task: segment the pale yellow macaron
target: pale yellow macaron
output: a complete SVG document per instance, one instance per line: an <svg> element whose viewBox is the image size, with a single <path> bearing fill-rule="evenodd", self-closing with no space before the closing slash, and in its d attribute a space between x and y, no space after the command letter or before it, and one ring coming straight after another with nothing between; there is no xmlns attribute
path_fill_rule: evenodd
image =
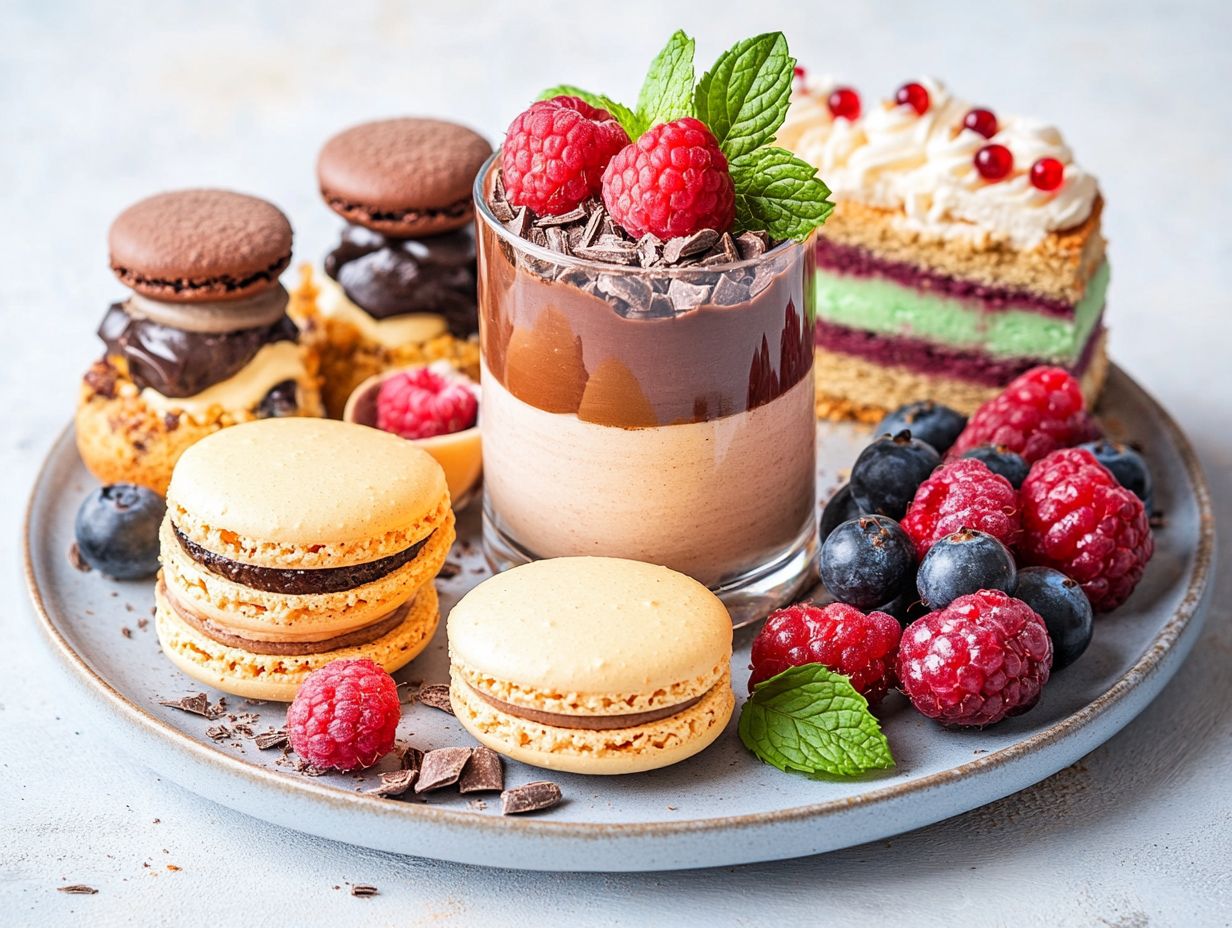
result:
<svg viewBox="0 0 1232 928"><path fill-rule="evenodd" d="M728 723L735 704L730 675L732 624L726 608L703 584L666 568L614 558L564 558L534 562L495 576L476 587L453 608L447 623L451 664L451 702L458 719L479 742L514 759L545 768L578 773L623 774L667 766L696 754L714 741Z"/></svg>
<svg viewBox="0 0 1232 928"><path fill-rule="evenodd" d="M168 492L168 512L160 533L162 569L157 592L157 628L164 651L185 673L220 689L245 697L289 700L308 672L338 657L369 657L392 671L404 665L424 649L440 619L433 582L454 540L454 519L442 469L429 455L397 437L366 427L327 420L270 419L221 431L190 447L176 465Z"/></svg>

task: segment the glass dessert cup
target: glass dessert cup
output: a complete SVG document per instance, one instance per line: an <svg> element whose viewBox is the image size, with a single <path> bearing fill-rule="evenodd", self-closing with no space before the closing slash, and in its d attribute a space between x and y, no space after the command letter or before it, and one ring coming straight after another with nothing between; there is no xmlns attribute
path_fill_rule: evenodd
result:
<svg viewBox="0 0 1232 928"><path fill-rule="evenodd" d="M516 235L494 217L487 200L498 157L494 155L476 181L483 408L485 554L498 571L539 558L584 555L616 556L660 564L692 576L719 594L739 626L758 619L799 592L813 578L816 550L813 350L813 241L786 242L757 257L717 264L646 268L588 260L555 251Z"/></svg>

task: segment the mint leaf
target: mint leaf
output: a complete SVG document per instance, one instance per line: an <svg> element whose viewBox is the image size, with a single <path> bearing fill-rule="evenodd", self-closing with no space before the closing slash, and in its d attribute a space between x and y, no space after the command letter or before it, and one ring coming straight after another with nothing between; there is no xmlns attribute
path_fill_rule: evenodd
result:
<svg viewBox="0 0 1232 928"><path fill-rule="evenodd" d="M832 671L820 664L814 663L790 668L757 685L742 710L737 729L741 740L760 759L784 771L795 771L813 775L856 776L870 770L891 767L894 761L887 742L865 699L852 686L847 677Z"/></svg>
<svg viewBox="0 0 1232 928"><path fill-rule="evenodd" d="M694 80L694 41L681 30L677 30L651 64L639 95L636 108L637 116L645 128L691 115Z"/></svg>
<svg viewBox="0 0 1232 928"><path fill-rule="evenodd" d="M803 239L814 229L824 223L835 206L829 200L830 190L817 175L817 169L785 149L767 147L752 151L730 160L729 165L735 193L736 231L761 230L778 239Z"/></svg>
<svg viewBox="0 0 1232 928"><path fill-rule="evenodd" d="M627 107L602 94L595 94L573 85L562 84L547 89L540 93L537 100L547 100L557 96L574 96L595 107L606 110L613 116L633 141L646 130L639 117Z"/></svg>
<svg viewBox="0 0 1232 928"><path fill-rule="evenodd" d="M714 133L724 154L730 159L743 155L770 141L785 118L793 80L795 60L789 55L786 40L782 33L775 32L756 36L739 42L723 54L697 85L694 102L695 115Z"/></svg>

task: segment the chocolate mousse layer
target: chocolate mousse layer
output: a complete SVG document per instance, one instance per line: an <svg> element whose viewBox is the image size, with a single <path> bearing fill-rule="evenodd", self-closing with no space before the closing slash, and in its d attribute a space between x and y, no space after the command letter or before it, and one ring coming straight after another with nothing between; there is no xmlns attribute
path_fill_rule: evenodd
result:
<svg viewBox="0 0 1232 928"><path fill-rule="evenodd" d="M186 554L196 562L211 571L229 580L257 590L294 595L337 593L360 587L389 575L414 559L430 538L431 534L405 549L392 555L362 564L329 568L299 569L272 568L238 562L208 550L189 539L173 526L176 537Z"/></svg>
<svg viewBox="0 0 1232 928"><path fill-rule="evenodd" d="M178 600L160 580L160 591L176 613L184 622L209 638L225 646L241 649L252 653L282 656L301 656L322 653L342 648L366 645L382 637L392 631L405 621L410 603L404 604L384 618L361 629L317 641L270 641L245 637L226 631Z"/></svg>
<svg viewBox="0 0 1232 928"><path fill-rule="evenodd" d="M810 245L791 242L777 247L754 261L670 269L628 267L556 255L498 228L486 216L479 222L481 341L488 372L519 400L548 412L575 414L580 420L608 426L638 428L707 421L741 413L773 401L801 381L811 369L814 331L805 309L813 289L814 254Z"/></svg>
<svg viewBox="0 0 1232 928"><path fill-rule="evenodd" d="M537 723L556 727L600 731L607 731L644 725L676 715L699 703L706 693L680 703L654 710L638 713L607 715L574 715L537 710L506 702L484 693L473 687L468 687L482 700L505 714Z"/></svg>
<svg viewBox="0 0 1232 928"><path fill-rule="evenodd" d="M273 324L228 332L192 332L164 325L147 318L138 318L129 314L122 303L114 303L109 309L97 332L105 344L107 356L125 358L131 380L141 389L148 387L167 397L178 398L193 396L233 376L249 363L263 346L280 341L298 341L299 329L285 313Z"/></svg>
<svg viewBox="0 0 1232 928"><path fill-rule="evenodd" d="M457 337L468 337L477 331L475 245L473 235L467 229L422 239L392 238L358 225L348 225L343 231L341 241L324 259L325 272L337 281L351 301L375 318L380 319L415 313L431 313L444 317L451 333Z"/></svg>

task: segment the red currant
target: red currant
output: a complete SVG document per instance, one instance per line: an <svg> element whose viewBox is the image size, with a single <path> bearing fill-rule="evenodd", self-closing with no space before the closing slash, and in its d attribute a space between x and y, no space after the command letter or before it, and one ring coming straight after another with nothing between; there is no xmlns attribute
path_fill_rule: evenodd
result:
<svg viewBox="0 0 1232 928"><path fill-rule="evenodd" d="M828 107L832 117L853 120L858 119L861 113L861 101L859 95L854 89L845 86L836 88L828 97Z"/></svg>
<svg viewBox="0 0 1232 928"><path fill-rule="evenodd" d="M1064 166L1057 158L1045 157L1037 160L1032 166L1030 173L1030 179L1033 186L1043 191L1053 191L1060 187L1064 178Z"/></svg>
<svg viewBox="0 0 1232 928"><path fill-rule="evenodd" d="M974 165L981 176L987 181L1001 181L1011 173L1013 166L1013 156L1009 149L999 144L990 144L982 147L977 151L974 157Z"/></svg>
<svg viewBox="0 0 1232 928"><path fill-rule="evenodd" d="M802 86L806 79L807 73L805 68L799 64L794 67L794 80L798 86Z"/></svg>
<svg viewBox="0 0 1232 928"><path fill-rule="evenodd" d="M895 102L900 105L910 105L919 116L927 112L930 106L930 97L926 88L917 82L910 82L899 87L895 95Z"/></svg>
<svg viewBox="0 0 1232 928"><path fill-rule="evenodd" d="M966 113L963 120L963 126L977 133L987 139L996 134L998 127L998 122L994 113L990 110L982 108L973 108Z"/></svg>

